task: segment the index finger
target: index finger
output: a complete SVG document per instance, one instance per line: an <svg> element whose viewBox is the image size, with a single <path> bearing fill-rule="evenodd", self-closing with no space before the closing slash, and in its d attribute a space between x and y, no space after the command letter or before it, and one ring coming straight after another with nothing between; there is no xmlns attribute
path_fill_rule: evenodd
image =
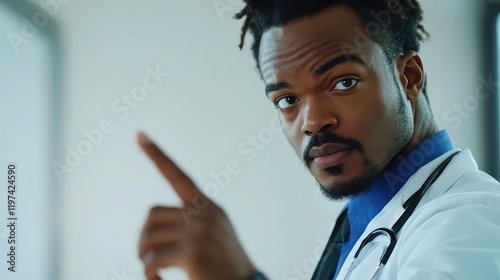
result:
<svg viewBox="0 0 500 280"><path fill-rule="evenodd" d="M160 148L147 137L143 132L139 132L137 136L138 143L141 147L152 160L162 174L170 183L183 202L185 204L192 205L195 200L200 197L206 200L208 200L201 192L187 175L166 155L162 152Z"/></svg>

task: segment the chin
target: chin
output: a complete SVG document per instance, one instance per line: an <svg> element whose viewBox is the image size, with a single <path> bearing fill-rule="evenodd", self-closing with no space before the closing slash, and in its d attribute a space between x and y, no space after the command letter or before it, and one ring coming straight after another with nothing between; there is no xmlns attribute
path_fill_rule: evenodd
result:
<svg viewBox="0 0 500 280"><path fill-rule="evenodd" d="M368 189L370 185L364 186L357 185L343 184L327 185L322 183L318 181L318 185L320 186L320 189L325 197L331 200L340 201L348 200L357 195L363 192Z"/></svg>
<svg viewBox="0 0 500 280"><path fill-rule="evenodd" d="M372 165L366 166L362 171L357 174L348 175L345 171L342 165L341 165L333 169L329 168L325 170L315 170L320 173L316 175L313 173L324 196L332 200L341 201L351 198L369 189L380 173L379 169Z"/></svg>

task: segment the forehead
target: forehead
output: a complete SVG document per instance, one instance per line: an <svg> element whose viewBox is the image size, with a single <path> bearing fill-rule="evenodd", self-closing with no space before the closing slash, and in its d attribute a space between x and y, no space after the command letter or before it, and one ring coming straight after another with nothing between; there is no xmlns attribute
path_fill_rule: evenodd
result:
<svg viewBox="0 0 500 280"><path fill-rule="evenodd" d="M326 9L314 15L293 21L283 26L273 27L265 31L262 35L259 51L259 64L264 81L277 78L277 71L282 73L297 67L301 69L312 73L314 68L321 62L333 55L354 54L358 56L369 64L373 58L376 44L368 38L364 32L363 22L352 8L340 4Z"/></svg>

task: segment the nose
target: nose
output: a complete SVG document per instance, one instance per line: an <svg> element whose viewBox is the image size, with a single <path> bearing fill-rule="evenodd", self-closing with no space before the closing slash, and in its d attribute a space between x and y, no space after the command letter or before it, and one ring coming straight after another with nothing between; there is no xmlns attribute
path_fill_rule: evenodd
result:
<svg viewBox="0 0 500 280"><path fill-rule="evenodd" d="M310 136L321 133L327 130L331 130L335 129L338 125L338 120L334 113L331 103L325 102L326 100L315 99L310 99L304 107L302 113L303 121L301 130L305 135Z"/></svg>

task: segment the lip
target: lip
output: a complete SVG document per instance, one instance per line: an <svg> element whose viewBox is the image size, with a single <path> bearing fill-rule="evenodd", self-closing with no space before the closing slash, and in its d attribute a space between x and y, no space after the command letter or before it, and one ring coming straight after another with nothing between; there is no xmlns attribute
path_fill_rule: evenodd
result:
<svg viewBox="0 0 500 280"><path fill-rule="evenodd" d="M311 158L315 158L323 156L330 154L332 154L346 150L348 150L352 149L352 148L346 145L339 144L327 143L328 144L324 144L319 147L314 147L310 150L309 155Z"/></svg>
<svg viewBox="0 0 500 280"><path fill-rule="evenodd" d="M311 149L310 153L310 157L313 158L314 163L319 169L324 169L336 166L342 164L351 153L352 152L352 148L348 146L335 144L326 144L320 147Z"/></svg>

